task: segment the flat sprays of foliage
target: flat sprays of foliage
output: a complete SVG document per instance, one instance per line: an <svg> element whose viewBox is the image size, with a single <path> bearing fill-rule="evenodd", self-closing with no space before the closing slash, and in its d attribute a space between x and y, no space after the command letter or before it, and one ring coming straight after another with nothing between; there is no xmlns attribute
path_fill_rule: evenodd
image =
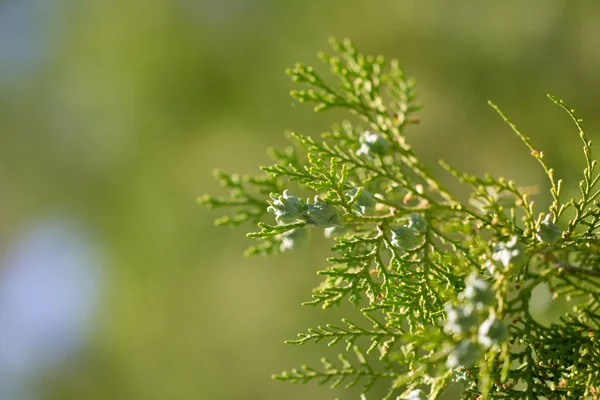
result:
<svg viewBox="0 0 600 400"><path fill-rule="evenodd" d="M319 55L339 82L333 86L310 66L298 64L287 71L292 80L308 88L290 93L299 103L312 103L317 113L340 108L359 118L336 125L318 137L291 133L291 147L271 151L274 164L262 168L262 175L241 177L218 171L216 176L231 194L224 198L202 196L199 203L229 212L215 222L219 225L254 224L259 229L247 235L258 240L246 253L250 255L292 251L312 237L331 241L334 254L319 273L324 279L306 305L327 308L350 302L366 317L361 322L346 319L310 329L289 343L299 345L322 342L341 347L338 360L323 359L320 366L305 366L274 376L278 380L296 383L316 382L348 387L360 385L364 399L375 384L385 383L389 389L384 399L437 399L450 384L462 386L462 399L597 399L600 388L600 350L596 338L600 321L600 249L597 231L600 226L596 164L579 118L560 99L549 97L572 118L582 142L585 164L579 198L565 199L561 194L562 183L533 144L494 104L489 104L513 130L546 173L552 202L549 209L536 210L530 194L511 181L487 175L481 178L460 172L443 161L441 166L472 191L468 202L460 201L433 176L408 144L404 131L419 120L414 80L407 78L397 62L360 54L349 41L330 41L337 55ZM575 311L563 314L554 324L542 325L530 314L532 291L540 284L548 285L553 295L579 298ZM293 195L295 189L310 192L308 199Z"/></svg>

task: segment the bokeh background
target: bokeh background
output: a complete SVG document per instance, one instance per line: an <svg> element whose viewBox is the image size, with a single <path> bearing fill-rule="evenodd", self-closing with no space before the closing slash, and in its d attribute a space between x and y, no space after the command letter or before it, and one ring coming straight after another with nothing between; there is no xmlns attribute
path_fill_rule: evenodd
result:
<svg viewBox="0 0 600 400"><path fill-rule="evenodd" d="M408 74L419 79L423 121L408 132L410 140L437 175L458 191L462 190L435 166L439 157L470 173L488 172L514 179L520 185L545 184L544 175L515 136L486 103L489 98L501 106L544 153L570 191L575 191L583 163L578 135L565 113L544 97L548 92L564 99L582 116L590 138L598 138L600 93L600 3L596 1L539 0L502 2L389 0L376 1L178 0L0 0L0 398L9 400L36 399L357 399L357 393L271 381L270 374L306 363L317 365L325 346L292 347L282 343L308 327L339 320L339 312L299 307L319 280L314 272L323 267L328 244L316 239L307 249L274 257L245 259L241 253L250 244L243 229L214 228L211 221L219 215L195 205L197 195L224 193L212 179L212 168L255 174L259 165L268 163L265 147L285 145L282 132L289 128L312 136L327 129L341 114L314 115L308 106L293 106L287 92L293 87L283 70L297 61L317 64L316 51L328 49L327 37L351 37L361 52L397 58ZM544 192L536 200L548 204Z"/></svg>

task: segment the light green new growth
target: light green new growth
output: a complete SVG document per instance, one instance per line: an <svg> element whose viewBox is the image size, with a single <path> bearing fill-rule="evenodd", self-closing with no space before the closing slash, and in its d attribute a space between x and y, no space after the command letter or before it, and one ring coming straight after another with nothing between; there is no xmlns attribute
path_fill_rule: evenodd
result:
<svg viewBox="0 0 600 400"><path fill-rule="evenodd" d="M366 320L360 323L348 320L309 329L291 344L326 341L330 347L342 344L338 361L323 360L321 368L304 366L274 377L280 381L329 383L332 387L361 385L364 396L376 385L385 384L389 388L384 399L436 399L452 383L463 386L462 399L597 399L600 388L600 348L596 338L600 324L600 244L597 233L600 226L596 164L579 118L559 99L548 97L567 112L576 124L583 146L586 163L578 199L561 199L561 184L541 153L494 104L490 104L524 143L549 177L552 202L549 210L536 210L530 196L513 182L487 175L483 178L463 174L442 161L441 166L472 190L471 201L462 204L431 175L407 142L403 131L419 119L414 114L422 107L416 102L415 81L406 77L394 59L387 64L382 57L362 56L348 40L331 42L338 56L319 55L339 80L339 85L331 86L309 66L299 64L287 71L293 80L311 88L290 93L300 103L314 103L316 112L340 107L359 117L358 123L345 121L317 138L291 133L292 147L271 153L275 165L261 168L265 175L241 178L221 172L215 173L232 195L226 199L203 196L199 202L210 207L228 207L233 213L216 221L218 225L237 225L243 222L258 223L259 230L247 235L259 241L246 254L268 254L294 248L302 230L312 230L313 241L320 231L336 239L328 266L318 273L325 278L306 305L334 308L346 300L361 310ZM540 284L548 285L553 295L579 299L575 308L550 326L541 325L530 313L531 292ZM303 190L310 193L310 201L292 194Z"/></svg>

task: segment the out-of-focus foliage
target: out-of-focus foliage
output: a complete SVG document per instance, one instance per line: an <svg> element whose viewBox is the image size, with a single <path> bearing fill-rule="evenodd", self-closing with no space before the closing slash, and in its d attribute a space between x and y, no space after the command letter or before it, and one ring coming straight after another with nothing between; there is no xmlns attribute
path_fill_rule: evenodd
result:
<svg viewBox="0 0 600 400"><path fill-rule="evenodd" d="M305 326L316 326L336 317L297 307L292 319L288 311L307 299L307 290L318 282L316 263L330 253L326 248L309 244L302 250L306 260L287 254L268 260L243 260L242 251L252 243L232 231L214 229L211 222L217 215L199 211L194 200L201 193L218 191L210 173L214 166L244 173L256 174L255 166L269 162L263 148L280 145L284 128L313 135L338 117L334 113L306 119L307 113L291 106L284 68L301 59L314 65L314 49L324 47L327 36L351 37L360 48L398 58L409 75L419 76L421 101L428 106L420 113L421 125L410 141L426 161L443 158L461 170L514 177L519 186L533 185L545 178L532 160L514 157L519 141L509 134L485 101L492 98L526 133L535 131L538 146L565 181L563 192L568 196L576 191L579 151L570 123L545 97L545 93L557 94L585 116L594 116L600 99L600 25L600 4L593 1L571 2L552 0L489 2L461 1L310 1L296 2L249 0L204 1L176 0L140 1L8 0L0 1L0 240L5 248L25 225L42 215L66 211L94 225L109 255L105 299L86 348L72 361L46 375L39 387L48 399L201 399L329 399L332 393L270 381L273 365L291 367L321 354L320 349L291 349L282 344ZM592 141L600 123L588 117L586 126ZM540 194L534 198L542 207L551 201ZM544 301L536 306L542 315Z"/></svg>

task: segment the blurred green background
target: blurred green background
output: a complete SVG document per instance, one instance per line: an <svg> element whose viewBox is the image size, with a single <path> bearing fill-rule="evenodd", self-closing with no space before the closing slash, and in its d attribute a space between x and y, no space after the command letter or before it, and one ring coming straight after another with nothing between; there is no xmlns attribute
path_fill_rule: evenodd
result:
<svg viewBox="0 0 600 400"><path fill-rule="evenodd" d="M443 181L452 182L435 164L440 157L466 172L506 176L523 186L541 183L540 205L547 204L545 177L525 148L485 102L490 99L497 103L546 155L570 191L576 190L583 159L577 134L566 114L544 97L547 92L557 95L578 111L592 140L598 139L600 91L600 3L595 1L537 0L504 2L388 0L377 1L161 0L94 1L90 0L0 0L0 249L8 255L34 225L51 217L74 222L88 231L101 277L98 285L96 305L85 310L83 338L67 356L27 378L25 399L358 399L357 393L306 385L290 385L270 380L270 374L305 364L317 365L325 345L295 347L282 344L313 325L339 321L339 312L299 307L319 281L315 273L324 266L328 243L314 241L307 249L270 258L244 258L242 252L250 243L242 230L215 228L211 221L219 215L195 205L197 195L224 193L211 176L213 167L243 173L256 173L258 166L269 162L265 147L285 145L282 132L288 128L311 136L328 129L342 114L314 115L308 106L293 106L287 92L293 87L283 70L298 60L317 65L316 51L328 49L327 37L350 37L361 52L398 59L407 73L418 78L422 102L421 123L408 131L410 141ZM14 267L7 261L0 263L0 282Z"/></svg>

